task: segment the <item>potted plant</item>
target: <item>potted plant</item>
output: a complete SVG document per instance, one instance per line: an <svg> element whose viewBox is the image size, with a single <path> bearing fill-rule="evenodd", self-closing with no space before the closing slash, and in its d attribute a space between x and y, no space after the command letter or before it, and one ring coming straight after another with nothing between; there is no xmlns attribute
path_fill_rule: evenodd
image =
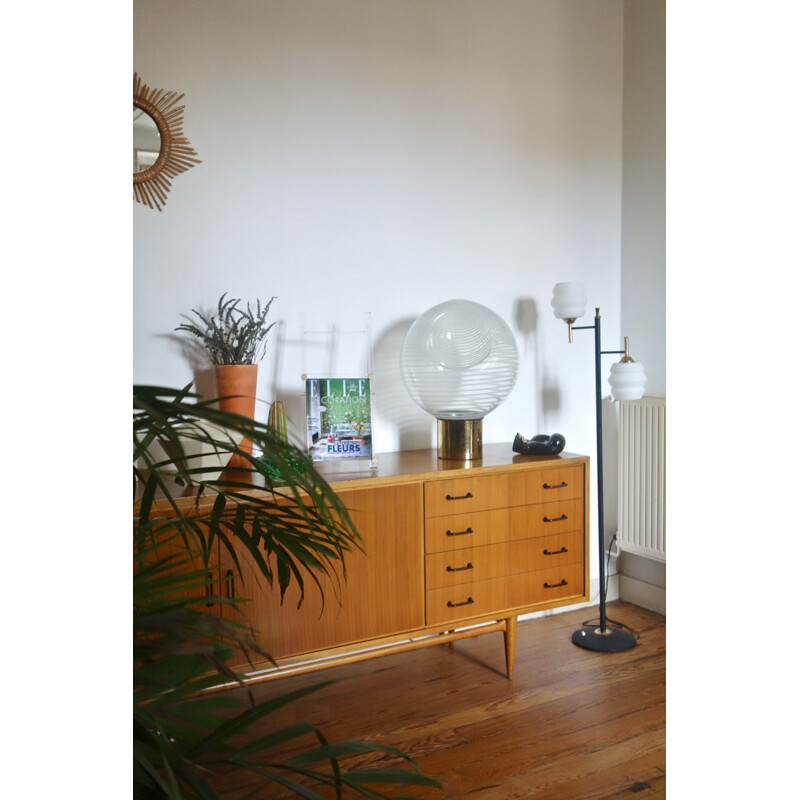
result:
<svg viewBox="0 0 800 800"><path fill-rule="evenodd" d="M239 603L208 586L214 548L226 548L236 560L234 544L243 545L264 580L286 587L294 580L302 592L307 578L321 590L320 573L327 573L352 550L360 547L360 537L341 501L310 463L302 472L295 471L296 460L309 457L287 442L279 428L224 411L185 390L137 386L133 387L134 505L133 657L134 669L134 797L152 800L221 800L214 781L219 772L233 768L257 775L265 792L285 788L308 800L323 800L331 789L337 797L387 798L377 786L440 786L436 781L421 774L411 760L397 748L366 742L329 743L317 727L306 721L248 736L248 730L255 722L262 726L294 696L276 696L257 702L229 692L204 693L208 688L243 680L226 663L238 647L258 649L247 627L218 612L222 605ZM213 474L184 445L189 440L241 455L251 473L248 480L233 482ZM235 443L241 437L254 442L269 458L271 471ZM382 766L348 765L350 760L376 751L391 759ZM288 498L303 511L297 515L274 514ZM253 481L260 481L265 491L252 492ZM280 755L291 745L292 756Z"/></svg>
<svg viewBox="0 0 800 800"><path fill-rule="evenodd" d="M218 300L216 314L209 314L191 309L197 320L180 324L175 330L187 334L191 341L200 347L210 368L196 371L195 384L201 397L218 399L219 408L253 419L255 412L258 366L266 351L267 335L275 323L267 323L267 317L275 297L263 304L257 299L254 309L248 300L245 308L240 307L241 299L226 299L226 292ZM239 448L246 452L252 452L252 443L243 439Z"/></svg>
<svg viewBox="0 0 800 800"><path fill-rule="evenodd" d="M257 299L254 312L249 301L245 310L239 307L240 299L226 299L227 292L219 298L216 315L207 315L195 309L191 312L198 318L200 325L193 322L182 323L175 330L187 333L199 340L206 352L212 364L221 366L254 365L263 358L267 343L266 336L275 323L266 324L266 319L275 296L262 306L261 301Z"/></svg>

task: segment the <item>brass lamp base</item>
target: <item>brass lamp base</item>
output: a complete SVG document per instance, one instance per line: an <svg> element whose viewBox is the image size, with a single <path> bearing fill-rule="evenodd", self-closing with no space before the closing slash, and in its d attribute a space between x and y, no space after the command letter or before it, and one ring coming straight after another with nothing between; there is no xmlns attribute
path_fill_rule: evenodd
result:
<svg viewBox="0 0 800 800"><path fill-rule="evenodd" d="M466 420L451 420L437 419L438 459L468 461L482 458L482 419Z"/></svg>

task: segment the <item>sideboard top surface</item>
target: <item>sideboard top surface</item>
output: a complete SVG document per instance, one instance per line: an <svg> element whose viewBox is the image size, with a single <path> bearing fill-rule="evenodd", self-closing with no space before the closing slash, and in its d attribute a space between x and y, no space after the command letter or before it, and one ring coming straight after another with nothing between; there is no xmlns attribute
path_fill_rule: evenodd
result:
<svg viewBox="0 0 800 800"><path fill-rule="evenodd" d="M377 467L370 469L366 464L349 471L343 462L315 462L314 466L318 473L336 490L352 489L402 483L465 477L475 470L481 470L481 474L552 467L567 463L589 463L589 457L565 452L554 456L528 456L514 453L511 443L493 444L483 444L482 458L468 461L439 460L437 448L380 453L375 456ZM196 488L188 486L175 495L177 504L188 509L193 505L205 506L214 500L213 493L198 501L195 497ZM252 491L255 497L265 489L254 482ZM170 503L164 500L156 500L156 508L168 508ZM242 480L241 475L237 473L232 479ZM247 479L253 478L248 472Z"/></svg>
<svg viewBox="0 0 800 800"><path fill-rule="evenodd" d="M317 471L332 487L345 488L401 482L405 480L413 481L462 477L479 468L485 474L507 471L511 468L529 468L533 466L552 467L563 461L588 461L588 457L569 453L562 453L556 456L525 456L513 452L511 443L484 444L482 448L482 458L469 461L439 460L437 449L429 449L379 453L375 456L377 468L347 471L346 464L325 462L315 464Z"/></svg>

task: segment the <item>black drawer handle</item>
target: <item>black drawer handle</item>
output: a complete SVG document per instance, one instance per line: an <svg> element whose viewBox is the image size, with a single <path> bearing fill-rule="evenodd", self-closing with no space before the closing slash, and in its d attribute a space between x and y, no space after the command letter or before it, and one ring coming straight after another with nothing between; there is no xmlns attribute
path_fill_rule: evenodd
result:
<svg viewBox="0 0 800 800"><path fill-rule="evenodd" d="M474 603L474 601L470 596L466 601L457 603L453 603L452 601L447 601L447 606L451 608L467 605Z"/></svg>
<svg viewBox="0 0 800 800"><path fill-rule="evenodd" d="M455 572L459 571L470 570L474 568L470 561L465 566L459 567L453 567L448 565L446 568L446 571L451 572Z"/></svg>
<svg viewBox="0 0 800 800"><path fill-rule="evenodd" d="M453 500L468 499L473 497L472 493L468 491L465 495L459 496L452 496L449 494L446 495L446 500L450 501Z"/></svg>
<svg viewBox="0 0 800 800"><path fill-rule="evenodd" d="M545 523L565 520L568 519L567 515L563 513L560 517L556 518L550 518L544 517L543 520Z"/></svg>
<svg viewBox="0 0 800 800"><path fill-rule="evenodd" d="M235 595L234 578L234 573L232 569L228 569L226 574L227 584L227 597L232 599Z"/></svg>
<svg viewBox="0 0 800 800"><path fill-rule="evenodd" d="M567 487L568 485L566 481L562 481L560 484L556 485L550 485L546 483L543 484L543 488L546 489L554 489Z"/></svg>
<svg viewBox="0 0 800 800"><path fill-rule="evenodd" d="M446 536L457 536L469 534L473 533L473 531L469 526L466 530L462 531L453 532L448 529L446 532Z"/></svg>
<svg viewBox="0 0 800 800"><path fill-rule="evenodd" d="M551 588L556 588L567 585L567 581L566 579L562 579L561 583L555 584L548 584L546 581L544 584L544 588L548 589Z"/></svg>
<svg viewBox="0 0 800 800"><path fill-rule="evenodd" d="M566 553L569 551L568 550L564 545L560 550L556 551L549 551L545 548L543 552L546 556L554 555L562 553Z"/></svg>

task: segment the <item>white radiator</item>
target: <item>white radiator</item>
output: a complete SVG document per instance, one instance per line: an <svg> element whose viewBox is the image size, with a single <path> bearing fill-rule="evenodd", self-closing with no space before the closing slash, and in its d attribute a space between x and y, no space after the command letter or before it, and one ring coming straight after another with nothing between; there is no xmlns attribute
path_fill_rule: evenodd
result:
<svg viewBox="0 0 800 800"><path fill-rule="evenodd" d="M665 523L665 461L666 397L646 396L639 400L620 402L619 469L619 521L618 542L622 550L660 560L666 562Z"/></svg>

